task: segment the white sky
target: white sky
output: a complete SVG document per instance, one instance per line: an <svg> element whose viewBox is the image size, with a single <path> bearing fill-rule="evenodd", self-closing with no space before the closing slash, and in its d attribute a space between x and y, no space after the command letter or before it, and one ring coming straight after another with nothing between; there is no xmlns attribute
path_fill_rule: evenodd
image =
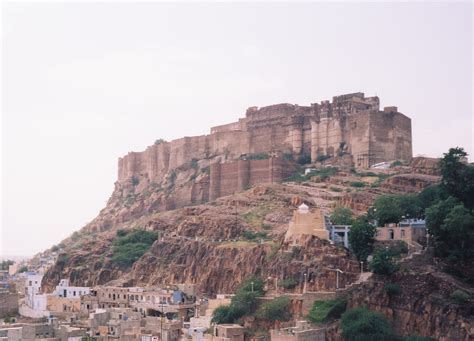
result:
<svg viewBox="0 0 474 341"><path fill-rule="evenodd" d="M463 146L471 155L474 151L472 136L472 5L468 3L447 4L365 3L235 4L95 3L46 3L2 2L2 190L2 209L0 255L29 255L50 247L94 218L111 194L116 176L117 159L129 151L141 151L157 138L171 139L208 133L211 126L231 122L244 115L247 107L287 102L307 105L344 93L360 91L380 97L382 106L395 105L404 113L412 118L414 154L437 156L454 146Z"/></svg>

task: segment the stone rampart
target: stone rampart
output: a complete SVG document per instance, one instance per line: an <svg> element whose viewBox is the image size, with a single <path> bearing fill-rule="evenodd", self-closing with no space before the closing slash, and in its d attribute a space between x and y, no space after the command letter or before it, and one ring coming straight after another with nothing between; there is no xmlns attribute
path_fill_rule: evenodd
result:
<svg viewBox="0 0 474 341"><path fill-rule="evenodd" d="M248 109L245 117L235 122L211 128L211 134L178 139L151 146L142 152L132 152L118 160L118 182L124 182L135 176L145 177L152 181L160 180L165 174L194 160L217 160L232 161L245 154L266 153L290 153L295 157L305 154L310 155L313 162L322 156L333 156L350 154L356 167L367 168L376 163L393 160L403 160L410 161L412 156L411 119L397 111L397 107L387 107L380 112L378 97L365 97L362 92L333 97L333 102L325 101L307 106L302 106L285 103L260 108L254 107ZM240 180L252 183L252 178ZM234 184L224 185L231 188Z"/></svg>
<svg viewBox="0 0 474 341"><path fill-rule="evenodd" d="M260 183L272 183L280 181L289 176L294 172L294 165L290 162L280 157L269 157L271 158L260 160L240 160L224 163L216 162L210 165L210 178L209 199L214 200L219 197L229 195Z"/></svg>
<svg viewBox="0 0 474 341"><path fill-rule="evenodd" d="M9 292L7 291L4 291L0 292L0 318L2 318L11 315L16 315L18 312L18 294Z"/></svg>

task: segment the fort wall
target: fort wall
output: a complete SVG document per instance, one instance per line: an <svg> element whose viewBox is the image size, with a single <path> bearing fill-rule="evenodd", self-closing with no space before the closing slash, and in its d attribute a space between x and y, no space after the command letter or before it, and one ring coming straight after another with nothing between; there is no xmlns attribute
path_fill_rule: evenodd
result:
<svg viewBox="0 0 474 341"><path fill-rule="evenodd" d="M280 157L269 157L271 158L260 160L239 160L225 163L215 162L210 165L210 178L209 199L214 200L222 196L229 195L255 185L262 183L272 183L280 181L289 176L294 172L294 165L290 162Z"/></svg>
<svg viewBox="0 0 474 341"><path fill-rule="evenodd" d="M355 93L332 97L332 102L324 101L306 106L302 106L285 103L260 108L252 107L247 110L245 117L235 122L211 128L211 135L186 137L148 147L144 152L131 152L118 160L118 182L129 181L133 176L144 177L150 181L160 182L171 171L197 160L207 160L211 165L210 172L215 176L210 178L207 190L205 181L193 190L192 198L204 197L215 198L217 193L224 195L232 193L236 188L241 189L262 182L279 181L274 179L281 179L283 170L277 158L244 162L236 161L243 155L262 153L273 154L290 153L295 159L303 154L311 155L311 159L314 163L320 156L335 156L342 153L351 155L355 167L367 168L376 163L393 160L412 160L411 119L398 112L398 107L386 107L380 112L378 97L365 97L363 93ZM220 168L211 164L220 161ZM274 162L273 166L267 163Z"/></svg>

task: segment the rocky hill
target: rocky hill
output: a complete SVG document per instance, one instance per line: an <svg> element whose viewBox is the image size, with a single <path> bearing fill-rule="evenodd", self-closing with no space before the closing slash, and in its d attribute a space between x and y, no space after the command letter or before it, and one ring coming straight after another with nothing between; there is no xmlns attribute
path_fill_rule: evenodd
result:
<svg viewBox="0 0 474 341"><path fill-rule="evenodd" d="M190 166L181 168L173 182L165 178L160 187L145 181L118 183L106 206L92 222L63 242L63 248L56 263L46 274L43 285L48 290L54 287L61 278L69 278L73 284L90 286L108 283L131 285L164 284L187 282L198 284L200 290L211 294L231 292L245 278L255 274L264 278L275 276L301 283L303 274L309 273L309 290L327 290L334 287L334 273L325 269L338 267L347 272L341 279L341 285L348 284L357 279L358 265L346 251L314 238L284 243L283 237L296 204L303 201L310 205L319 207L328 212L337 204L349 206L362 213L370 206L376 196L381 194L415 192L439 180L438 176L413 174L410 167L368 173L342 172L334 168L323 168L306 176L301 175L278 184L262 184L208 203L169 210L157 205L166 194L177 196L182 191L189 190L190 179L195 179L193 186L206 178L206 172L202 168ZM131 265L127 266L114 264L114 242L120 229L130 230L139 229L157 232L159 237L145 254Z"/></svg>

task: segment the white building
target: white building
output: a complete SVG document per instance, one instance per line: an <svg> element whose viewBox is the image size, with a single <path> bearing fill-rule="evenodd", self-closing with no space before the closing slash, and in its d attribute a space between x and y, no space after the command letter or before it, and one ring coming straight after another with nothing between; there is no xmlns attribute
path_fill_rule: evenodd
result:
<svg viewBox="0 0 474 341"><path fill-rule="evenodd" d="M27 306L33 309L34 309L34 296L40 294L41 286L43 275L31 272L26 274L25 293L25 298Z"/></svg>
<svg viewBox="0 0 474 341"><path fill-rule="evenodd" d="M53 295L60 297L69 298L80 298L80 296L86 295L90 293L90 288L88 287L69 286L69 280L67 279L61 279L59 284L53 292Z"/></svg>

